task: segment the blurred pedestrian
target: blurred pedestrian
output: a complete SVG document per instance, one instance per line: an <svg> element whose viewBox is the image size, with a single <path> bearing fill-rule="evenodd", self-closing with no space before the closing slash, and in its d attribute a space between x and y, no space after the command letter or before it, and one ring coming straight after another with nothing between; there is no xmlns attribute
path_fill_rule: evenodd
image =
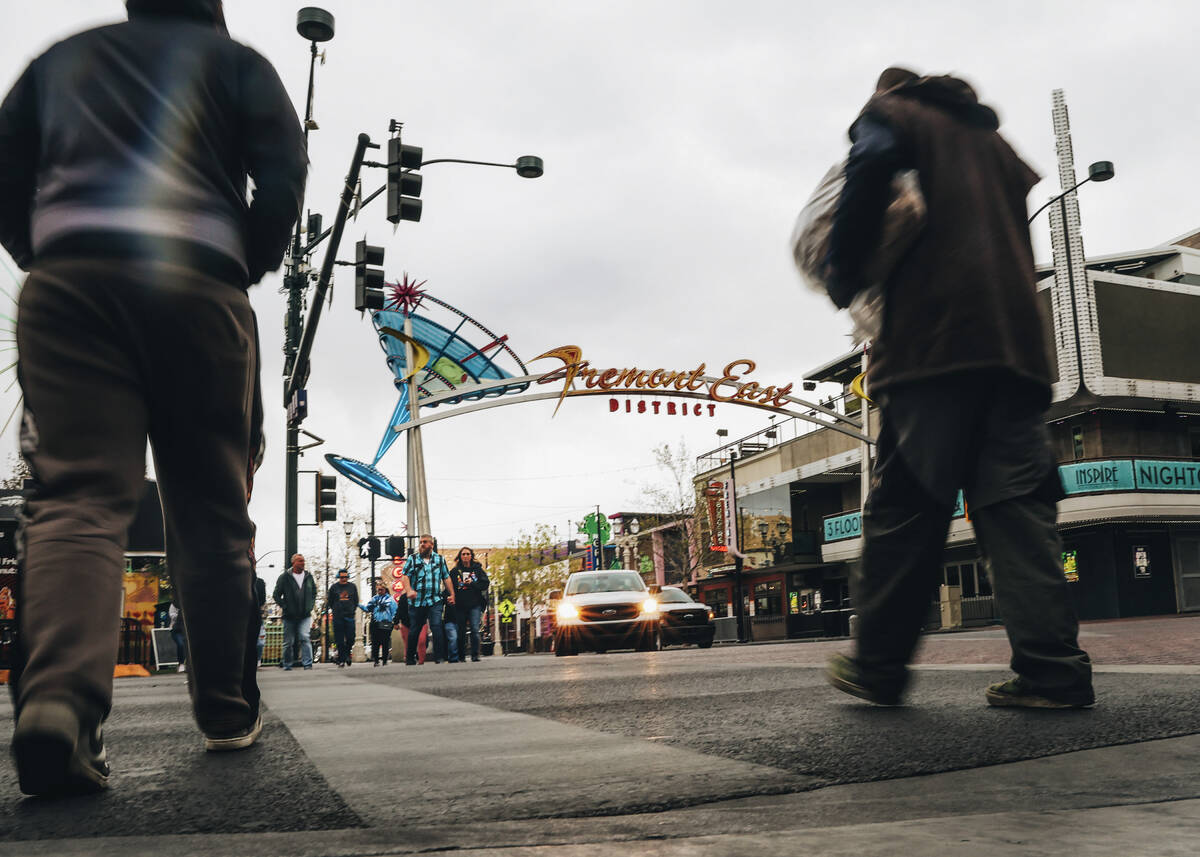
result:
<svg viewBox="0 0 1200 857"><path fill-rule="evenodd" d="M282 669L290 671L295 663L295 647L299 647L300 661L304 669L311 669L313 661L310 633L316 597L316 584L312 575L306 571L305 557L296 553L292 558L290 570L281 573L274 587L273 598L281 608L283 621Z"/></svg>
<svg viewBox="0 0 1200 857"><path fill-rule="evenodd" d="M427 621L433 641L435 663L440 663L445 657L445 638L442 625L443 602L454 603L454 594L445 560L434 549L434 538L426 533L419 537L418 552L408 557L401 572L409 597L410 631L408 637L406 653L406 663L412 665L416 663L417 632Z"/></svg>
<svg viewBox="0 0 1200 857"><path fill-rule="evenodd" d="M168 610L168 615L170 623L170 635L176 647L178 664L176 672L186 672L187 644L182 612L173 598Z"/></svg>
<svg viewBox="0 0 1200 857"><path fill-rule="evenodd" d="M353 649L356 633L356 611L359 604L358 590L355 584L349 582L349 574L347 569L339 569L337 577L337 582L331 586L327 595L327 607L331 612L337 651L337 662L339 668L351 665Z"/></svg>
<svg viewBox="0 0 1200 857"><path fill-rule="evenodd" d="M459 552L451 572L451 580L455 594L458 647L462 655L461 660L465 663L467 634L470 635L470 660L477 663L480 659L480 620L487 603L487 592L491 582L482 567L474 558L473 549L464 546Z"/></svg>
<svg viewBox="0 0 1200 857"><path fill-rule="evenodd" d="M229 39L220 0L127 0L129 21L89 30L52 46L29 64L0 106L0 242L28 276L19 295L18 370L24 397L20 447L33 472L22 533L18 639L11 679L16 719L13 748L21 790L31 795L91 791L107 787L108 768L101 727L111 708L125 541L143 491L147 434L154 451L170 567L187 626L193 711L208 750L236 750L252 745L262 731L253 647L257 631L249 550L253 532L245 497L256 437L253 415L259 373L256 320L245 289L279 266L300 208L307 163L300 123L277 74L263 56ZM88 586L76 586L80 568L88 569Z"/></svg>
<svg viewBox="0 0 1200 857"><path fill-rule="evenodd" d="M379 667L382 654L382 662L385 667L390 657L391 639L397 607L396 602L388 591L386 583L381 580L376 587L376 593L370 601L359 606L370 618L371 655L374 666Z"/></svg>
<svg viewBox="0 0 1200 857"><path fill-rule="evenodd" d="M1055 504L1064 495L1044 419L1050 400L1050 373L1036 294L1025 197L1039 179L998 133L999 120L965 81L949 76L924 77L893 67L882 73L875 92L849 131L853 144L845 169L845 183L832 229L829 259L831 298L844 307L865 287L864 263L877 243L894 173L915 168L928 212L923 230L883 285L886 322L870 351L869 390L882 412L870 493L863 512L863 554L852 592L859 624L853 657L836 656L829 669L830 683L845 692L884 705L900 704L941 562L957 493L962 488L976 535L992 577L995 600L1011 644L1014 678L986 688L989 705L1073 709L1094 703L1090 659L1077 643L1078 627L1062 565Z"/></svg>

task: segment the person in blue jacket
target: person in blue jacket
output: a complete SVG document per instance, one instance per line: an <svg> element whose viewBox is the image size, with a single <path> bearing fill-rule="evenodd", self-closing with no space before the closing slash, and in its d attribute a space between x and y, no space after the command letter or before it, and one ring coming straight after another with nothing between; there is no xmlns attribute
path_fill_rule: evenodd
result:
<svg viewBox="0 0 1200 857"><path fill-rule="evenodd" d="M375 595L365 604L358 607L370 616L370 633L373 663L377 668L380 664L380 655L382 651L382 663L386 666L390 658L391 636L397 609L397 602L393 599L384 582L380 581L377 585Z"/></svg>

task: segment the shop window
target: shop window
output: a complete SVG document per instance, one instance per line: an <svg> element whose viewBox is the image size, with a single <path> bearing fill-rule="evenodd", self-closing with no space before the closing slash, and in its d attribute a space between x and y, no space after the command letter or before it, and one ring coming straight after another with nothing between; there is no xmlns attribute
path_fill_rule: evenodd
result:
<svg viewBox="0 0 1200 857"><path fill-rule="evenodd" d="M1192 459L1200 459L1200 428L1192 427L1189 431L1190 447Z"/></svg>
<svg viewBox="0 0 1200 857"><path fill-rule="evenodd" d="M715 617L720 618L728 616L730 599L728 590L724 589L711 589L700 593L700 600L704 603L713 608Z"/></svg>
<svg viewBox="0 0 1200 857"><path fill-rule="evenodd" d="M780 616L784 615L783 600L783 587L780 581L755 583L754 588L755 615L759 617L772 616Z"/></svg>
<svg viewBox="0 0 1200 857"><path fill-rule="evenodd" d="M960 567L957 565L950 565L945 567L944 582L951 586L961 586L960 575Z"/></svg>
<svg viewBox="0 0 1200 857"><path fill-rule="evenodd" d="M965 598L977 596L977 587L976 582L977 566L973 563L961 565L961 595Z"/></svg>
<svg viewBox="0 0 1200 857"><path fill-rule="evenodd" d="M986 566L982 561L976 564L977 573L978 593L981 596L993 596L993 591L988 570Z"/></svg>
<svg viewBox="0 0 1200 857"><path fill-rule="evenodd" d="M1084 442L1084 435L1082 426L1071 426L1073 453L1074 460L1080 460L1085 457Z"/></svg>

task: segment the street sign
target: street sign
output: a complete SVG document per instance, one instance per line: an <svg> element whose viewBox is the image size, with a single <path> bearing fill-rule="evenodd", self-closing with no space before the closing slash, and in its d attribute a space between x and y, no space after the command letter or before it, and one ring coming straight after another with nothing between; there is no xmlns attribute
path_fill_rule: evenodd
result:
<svg viewBox="0 0 1200 857"><path fill-rule="evenodd" d="M499 604L497 608L500 618L502 624L511 624L514 619L516 608L512 601L506 598Z"/></svg>
<svg viewBox="0 0 1200 857"><path fill-rule="evenodd" d="M307 393L306 389L298 389L293 391L287 407L287 418L289 425L297 425L307 417Z"/></svg>

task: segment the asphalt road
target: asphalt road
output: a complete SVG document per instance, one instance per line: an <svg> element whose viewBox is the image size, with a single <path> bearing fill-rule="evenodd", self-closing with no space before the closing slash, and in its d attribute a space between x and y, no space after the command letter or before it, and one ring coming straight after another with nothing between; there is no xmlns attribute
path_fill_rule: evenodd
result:
<svg viewBox="0 0 1200 857"><path fill-rule="evenodd" d="M267 705L263 740L244 754L206 755L190 716L183 675L120 680L106 734L114 772L111 791L98 797L49 802L20 798L8 754L0 754L0 855L193 854L356 855L499 847L643 843L629 853L737 853L771 831L836 829L839 848L918 829L935 838L947 819L972 818L1001 844L1014 820L1033 825L1028 813L1092 811L1099 807L1149 807L1182 831L1200 817L1200 737L1199 721L1200 669L1195 666L1100 666L1096 681L1100 703L1091 711L1043 712L989 709L982 688L1008 674L1002 665L979 663L1003 655L1003 635L987 631L930 640L906 708L880 710L828 688L818 664L845 642L609 653L604 655L491 657L478 664L334 668L322 665L311 672L264 669L260 676ZM1134 624L1089 630L1085 638L1112 647L1168 651L1200 624L1181 621L1174 625ZM1087 816L1078 829L1106 829L1115 849L1127 824L1145 824L1146 813ZM653 850L647 843L705 835L751 838L708 842L701 850ZM5 694L0 702L0 737L11 733L11 709ZM948 663L955 653L971 653L967 663Z"/></svg>
<svg viewBox="0 0 1200 857"><path fill-rule="evenodd" d="M507 657L481 671L476 665L374 669L366 680L392 683L439 696L783 770L811 779L806 787L888 779L1004 763L1085 749L1200 733L1199 675L1098 673L1095 680L1099 704L1091 710L1046 712L987 707L982 694L987 684L1010 676L1003 667L983 670L917 669L906 707L879 709L829 688L819 667L777 663L802 645L710 650L676 649L655 653L614 653L561 659L536 656Z"/></svg>

